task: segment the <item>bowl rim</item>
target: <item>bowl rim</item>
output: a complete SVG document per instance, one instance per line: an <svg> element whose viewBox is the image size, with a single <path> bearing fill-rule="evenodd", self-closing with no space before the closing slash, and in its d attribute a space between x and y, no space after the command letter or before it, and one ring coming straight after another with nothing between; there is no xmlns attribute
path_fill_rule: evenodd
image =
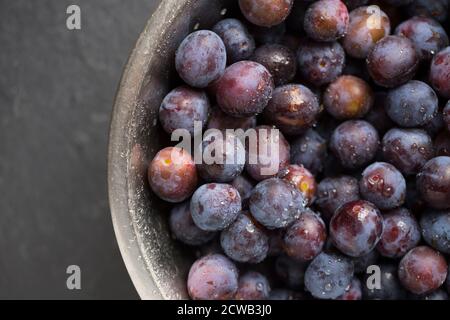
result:
<svg viewBox="0 0 450 320"><path fill-rule="evenodd" d="M126 64L116 93L109 130L108 155L108 193L110 208L114 231L121 255L132 281L141 299L164 299L164 294L158 286L154 276L144 260L138 258L142 252L133 223L132 217L130 215L127 172L129 157L127 151L129 140L128 134L124 134L124 128L128 127L130 116L138 101L140 92L149 66L155 58L155 52L167 29L175 17L193 0L163 0L151 16L139 37Z"/></svg>

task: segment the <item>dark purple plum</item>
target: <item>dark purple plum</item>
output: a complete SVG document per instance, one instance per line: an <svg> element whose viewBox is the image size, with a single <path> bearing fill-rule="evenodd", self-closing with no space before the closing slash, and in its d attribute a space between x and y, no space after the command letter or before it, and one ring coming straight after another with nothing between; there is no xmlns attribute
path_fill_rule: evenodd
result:
<svg viewBox="0 0 450 320"><path fill-rule="evenodd" d="M267 257L269 246L268 236L262 228L253 222L251 218L245 213L241 213L235 221L226 229L221 232L221 245L226 255L237 262L248 263L260 263Z"/></svg>
<svg viewBox="0 0 450 320"><path fill-rule="evenodd" d="M334 253L327 253L323 252L313 260L306 270L305 277L305 287L315 298L322 299L335 299L345 294L346 290L350 286L353 279L354 271L353 265L350 259L342 255Z"/></svg>
<svg viewBox="0 0 450 320"><path fill-rule="evenodd" d="M436 156L445 156L450 157L450 131L442 131L436 138L434 144L435 150L436 152Z"/></svg>
<svg viewBox="0 0 450 320"><path fill-rule="evenodd" d="M398 258L402 257L413 248L417 246L421 239L420 227L414 216L406 208L399 208L383 214L383 222L384 226L383 231L383 235L377 247L378 250L382 256L390 258Z"/></svg>
<svg viewBox="0 0 450 320"><path fill-rule="evenodd" d="M202 88L206 87L223 75L225 69L227 60L226 55L226 49L224 44L220 37L214 32L205 30L201 30L192 33L185 38L180 45L176 53L175 64L176 69L181 78L188 84L193 87Z"/></svg>
<svg viewBox="0 0 450 320"><path fill-rule="evenodd" d="M348 202L360 200L358 180L356 178L349 176L340 176L338 177L330 177L326 178L319 183L317 190L317 195L316 204L320 209L326 221L330 221L337 209Z"/></svg>
<svg viewBox="0 0 450 320"><path fill-rule="evenodd" d="M268 299L271 290L269 282L267 278L263 275L257 272L250 271L239 277L238 290L235 297L235 300L264 300Z"/></svg>
<svg viewBox="0 0 450 320"><path fill-rule="evenodd" d="M265 126L256 127L255 136L250 135L249 138L252 138L253 143L250 142L247 146L247 160L246 171L251 177L257 181L261 181L276 176L280 170L284 169L290 163L290 145L279 130L273 127Z"/></svg>
<svg viewBox="0 0 450 320"><path fill-rule="evenodd" d="M389 17L379 7L371 6L364 6L351 11L349 17L350 19L348 31L343 41L343 46L347 54L352 57L362 59L366 58L368 54L378 41L390 34L391 27Z"/></svg>
<svg viewBox="0 0 450 320"><path fill-rule="evenodd" d="M425 16L430 17L440 22L444 22L447 18L448 14L448 0L414 0L407 8L408 14L411 16Z"/></svg>
<svg viewBox="0 0 450 320"><path fill-rule="evenodd" d="M215 254L205 256L197 260L192 266L189 272L187 284L187 287L189 295L193 300L229 300L233 299L238 289L238 270L234 264L234 263L224 256L219 254Z"/></svg>
<svg viewBox="0 0 450 320"><path fill-rule="evenodd" d="M252 23L259 26L268 27L274 26L279 24L285 20L288 16L292 8L294 0L239 0L239 5L242 12L246 19Z"/></svg>
<svg viewBox="0 0 450 320"><path fill-rule="evenodd" d="M304 21L304 29L308 37L317 41L326 41L328 42L337 40L343 37L347 32L349 24L349 13L347 8L343 2L339 0L319 0L311 4L305 12Z"/></svg>
<svg viewBox="0 0 450 320"><path fill-rule="evenodd" d="M323 43L310 40L304 40L301 44L298 50L297 55L298 69L301 76L308 82L316 86L321 86L330 83L342 74L345 64L345 52L341 45L337 42Z"/></svg>
<svg viewBox="0 0 450 320"><path fill-rule="evenodd" d="M444 157L437 157L427 162L421 171L417 176L417 187L423 199L427 202L430 207L437 209L450 209L450 157Z"/></svg>
<svg viewBox="0 0 450 320"><path fill-rule="evenodd" d="M326 90L323 98L325 107L328 113L329 113L338 120L355 119L364 117L372 107L374 103L374 95L370 86L363 80L354 76L348 75L340 76L340 77L330 84Z"/></svg>
<svg viewBox="0 0 450 320"><path fill-rule="evenodd" d="M183 129L188 130L191 135L194 135L194 122L201 122L204 126L208 120L210 105L207 95L202 91L190 88L187 86L181 86L171 91L164 99L159 110L159 119L162 126L165 131L170 134L179 129Z"/></svg>
<svg viewBox="0 0 450 320"><path fill-rule="evenodd" d="M298 220L288 228L284 237L284 248L287 255L294 259L301 261L309 261L315 258L323 249L327 236L327 232L325 224L318 214L306 210L305 212L301 214Z"/></svg>
<svg viewBox="0 0 450 320"><path fill-rule="evenodd" d="M327 156L327 145L326 140L321 137L314 129L308 129L305 134L293 141L291 148L291 163L293 164L302 165L314 174L321 172L323 168L323 164Z"/></svg>
<svg viewBox="0 0 450 320"><path fill-rule="evenodd" d="M176 205L171 211L169 221L170 229L174 238L188 245L197 246L205 244L212 240L215 235L215 233L202 230L195 225L192 218L190 210L190 202L188 201L181 204Z"/></svg>
<svg viewBox="0 0 450 320"><path fill-rule="evenodd" d="M292 165L288 165L285 169L281 170L278 176L294 185L302 194L306 201L308 205L312 205L316 197L317 184L314 175L308 170L304 166Z"/></svg>
<svg viewBox="0 0 450 320"><path fill-rule="evenodd" d="M396 264L392 263L384 263L380 264L376 264L380 269L381 273L380 288L372 288L372 285L376 284L373 280L373 273L365 273L363 281L363 298L366 300L403 300L407 298L407 293L401 284L398 278L398 269ZM371 288L366 285L370 284Z"/></svg>
<svg viewBox="0 0 450 320"><path fill-rule="evenodd" d="M213 108L207 125L207 129L216 129L220 130L233 129L241 129L245 131L252 128L256 127L257 121L256 117L250 117L238 118L230 116L224 113L219 107Z"/></svg>
<svg viewBox="0 0 450 320"><path fill-rule="evenodd" d="M148 178L151 189L158 197L168 202L175 203L183 202L191 196L197 186L198 179L196 167L193 158L186 150L175 147L168 147L158 152L151 162L148 169Z"/></svg>
<svg viewBox="0 0 450 320"><path fill-rule="evenodd" d="M380 210L390 210L399 207L405 203L406 195L406 181L402 174L391 164L383 162L376 162L365 169L360 180L360 191L362 198L371 202L377 206Z"/></svg>
<svg viewBox="0 0 450 320"><path fill-rule="evenodd" d="M256 186L252 193L250 200L250 210L254 218L266 228L271 229L285 228L298 219L301 213L305 210L305 206L307 202L299 190L295 188L292 184L284 180L276 178L272 178L261 182Z"/></svg>
<svg viewBox="0 0 450 320"><path fill-rule="evenodd" d="M243 175L239 175L241 176L236 177L230 184L238 191L241 197L242 202L242 206L243 210L248 208L248 204L252 191L254 187L254 182L245 176Z"/></svg>
<svg viewBox="0 0 450 320"><path fill-rule="evenodd" d="M245 148L240 139L234 134L230 132L220 131L207 131L199 148L202 156L202 163L197 165L198 172L202 179L208 182L218 182L222 183L231 181L241 174L245 166L246 153Z"/></svg>
<svg viewBox="0 0 450 320"><path fill-rule="evenodd" d="M403 127L414 127L423 126L432 121L438 112L439 104L438 97L432 88L424 82L412 80L394 89L390 90L386 98L386 111L390 118L397 124Z"/></svg>
<svg viewBox="0 0 450 320"><path fill-rule="evenodd" d="M303 288L304 284L304 278L307 266L306 262L297 261L285 255L280 255L275 262L275 271L278 276L285 285L291 289L295 290Z"/></svg>
<svg viewBox="0 0 450 320"><path fill-rule="evenodd" d="M422 235L424 239L430 246L439 251L445 254L450 254L450 211L439 211L429 210L423 214L421 218L420 223L422 230Z"/></svg>
<svg viewBox="0 0 450 320"><path fill-rule="evenodd" d="M449 45L449 39L443 27L435 20L424 16L417 16L409 19L400 24L395 30L395 34L409 38L415 45L421 59L425 60L429 60L438 52Z"/></svg>
<svg viewBox="0 0 450 320"><path fill-rule="evenodd" d="M385 105L387 94L386 92L376 92L374 98L374 104L373 106L365 118L365 120L372 124L375 127L379 134L385 134L390 128L394 127L394 123L389 117L386 112Z"/></svg>
<svg viewBox="0 0 450 320"><path fill-rule="evenodd" d="M302 85L295 84L291 84L276 88L272 98L264 111L264 116L266 120L279 128L284 134L291 135L297 135L303 133L317 122L321 109L318 99L314 93L308 88Z"/></svg>
<svg viewBox="0 0 450 320"><path fill-rule="evenodd" d="M351 283L349 288L347 288L344 294L337 298L337 300L350 301L355 301L362 300L362 287L361 282L358 278L354 277Z"/></svg>
<svg viewBox="0 0 450 320"><path fill-rule="evenodd" d="M383 139L382 146L383 155L384 159L393 165L405 175L410 175L417 174L422 168L434 155L434 150L432 138L424 130L414 129L392 129L387 132Z"/></svg>
<svg viewBox="0 0 450 320"><path fill-rule="evenodd" d="M343 123L336 128L331 138L330 145L331 150L345 168L352 169L361 167L367 164L374 159L380 145L379 136L375 128L368 122L361 120L350 120Z"/></svg>
<svg viewBox="0 0 450 320"><path fill-rule="evenodd" d="M272 77L267 69L260 64L252 61L240 61L230 66L226 69L224 74L217 83L216 94L217 102L219 106L227 115L238 117L250 117L262 112L267 105L272 96L274 85Z"/></svg>
<svg viewBox="0 0 450 320"><path fill-rule="evenodd" d="M406 254L400 262L398 272L401 283L407 290L415 294L425 294L433 292L443 285L447 277L448 267L446 260L440 253L426 246L419 247L416 247Z"/></svg>
<svg viewBox="0 0 450 320"><path fill-rule="evenodd" d="M334 246L347 255L351 257L360 257L369 254L376 246L382 237L383 229L383 218L379 210L372 203L365 201L359 200L344 204L337 210L330 223L330 236Z"/></svg>
<svg viewBox="0 0 450 320"><path fill-rule="evenodd" d="M450 47L447 47L435 55L431 63L430 70L430 74L429 78L431 84L441 97L446 99L450 99Z"/></svg>
<svg viewBox="0 0 450 320"><path fill-rule="evenodd" d="M213 183L209 184L205 184L196 190L192 197L190 205L191 214L195 224L201 229L207 231L217 231L225 229L235 221L241 210L241 199L238 191L230 185L226 184L220 184Z"/></svg>
<svg viewBox="0 0 450 320"><path fill-rule="evenodd" d="M296 75L297 69L297 63L295 53L291 51L288 47L278 44L265 44L267 45L260 46L254 53L251 59L256 62L257 62L266 67L272 76L275 84L277 86L283 85L292 81Z"/></svg>
<svg viewBox="0 0 450 320"><path fill-rule="evenodd" d="M255 40L249 32L243 23L236 19L229 18L220 21L213 27L212 31L219 35L223 42L225 46L227 53L227 59L228 63L234 63L239 61L246 60L252 55L255 49Z"/></svg>
<svg viewBox="0 0 450 320"><path fill-rule="evenodd" d="M396 87L407 82L413 78L419 66L419 56L412 41L405 37L397 36L387 36L377 42L373 48L369 53L367 57L367 64L368 70L373 80L380 86L390 88Z"/></svg>
<svg viewBox="0 0 450 320"><path fill-rule="evenodd" d="M430 122L423 126L423 129L432 137L434 137L443 130L445 126L442 112L438 112L434 118Z"/></svg>

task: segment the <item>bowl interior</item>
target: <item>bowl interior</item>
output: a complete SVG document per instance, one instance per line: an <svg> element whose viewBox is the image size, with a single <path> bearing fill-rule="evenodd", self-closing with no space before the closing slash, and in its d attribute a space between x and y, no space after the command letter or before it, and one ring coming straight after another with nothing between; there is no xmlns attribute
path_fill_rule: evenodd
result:
<svg viewBox="0 0 450 320"><path fill-rule="evenodd" d="M116 235L123 258L137 291L143 299L183 299L188 297L185 284L188 271L195 257L193 250L178 243L171 238L167 222L170 206L157 199L150 190L147 179L147 164L161 147L173 144L167 134L163 133L158 123L158 111L161 101L170 89L181 83L174 69L174 55L179 44L185 36L196 29L208 29L225 16L236 10L236 1L230 0L164 0L149 21L138 41L125 69L116 98L111 126L108 167L109 193L112 216Z"/></svg>

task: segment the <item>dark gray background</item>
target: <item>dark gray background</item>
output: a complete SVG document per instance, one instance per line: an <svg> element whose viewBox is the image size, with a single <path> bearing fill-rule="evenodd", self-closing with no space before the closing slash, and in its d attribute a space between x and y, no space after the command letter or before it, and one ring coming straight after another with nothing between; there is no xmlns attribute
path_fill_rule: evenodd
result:
<svg viewBox="0 0 450 320"><path fill-rule="evenodd" d="M106 172L106 158L109 121L115 91L128 55L145 23L159 1L151 0L0 0L0 299L37 298L83 299L124 298L138 298L124 266L114 236L107 199ZM69 291L66 287L66 267L73 264L80 265L82 272L82 291ZM82 31L69 31L66 27L66 8L71 4L78 4L82 11Z"/></svg>

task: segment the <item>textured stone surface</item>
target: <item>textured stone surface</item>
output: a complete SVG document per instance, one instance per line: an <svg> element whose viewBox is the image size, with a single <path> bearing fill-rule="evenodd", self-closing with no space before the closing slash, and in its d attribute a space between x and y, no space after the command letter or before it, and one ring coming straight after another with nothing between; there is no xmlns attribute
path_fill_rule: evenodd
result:
<svg viewBox="0 0 450 320"><path fill-rule="evenodd" d="M16 0L0 2L0 134L0 298L56 298L69 299L138 298L123 264L114 236L107 199L106 162L108 129L114 94L129 53L146 21L158 4L158 0ZM82 31L68 31L66 27L66 7L71 4L78 4L82 11ZM70 291L66 289L66 267L72 264L80 265L82 272L82 291Z"/></svg>

